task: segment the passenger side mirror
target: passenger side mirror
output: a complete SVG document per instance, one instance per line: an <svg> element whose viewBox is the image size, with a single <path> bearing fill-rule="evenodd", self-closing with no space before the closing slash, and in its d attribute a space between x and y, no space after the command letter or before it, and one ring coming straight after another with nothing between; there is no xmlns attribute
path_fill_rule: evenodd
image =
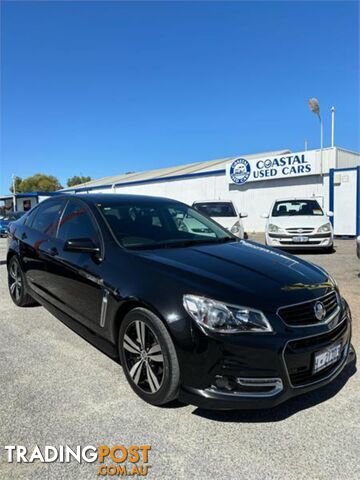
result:
<svg viewBox="0 0 360 480"><path fill-rule="evenodd" d="M327 211L326 214L328 217L333 217L334 215L335 214L331 211Z"/></svg>
<svg viewBox="0 0 360 480"><path fill-rule="evenodd" d="M244 218L248 217L248 213L246 212L241 212L239 216L240 218Z"/></svg>
<svg viewBox="0 0 360 480"><path fill-rule="evenodd" d="M265 213L263 213L262 215L261 213L261 218L267 219L268 217L269 219L269 214Z"/></svg>
<svg viewBox="0 0 360 480"><path fill-rule="evenodd" d="M87 238L79 238L77 239L70 239L65 242L64 247L64 251L72 252L85 253L89 253L93 254L100 253L100 249L91 239Z"/></svg>

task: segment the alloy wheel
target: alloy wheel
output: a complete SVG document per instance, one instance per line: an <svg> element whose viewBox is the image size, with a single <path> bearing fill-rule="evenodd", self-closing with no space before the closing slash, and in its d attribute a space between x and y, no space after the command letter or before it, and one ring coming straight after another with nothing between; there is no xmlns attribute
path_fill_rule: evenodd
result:
<svg viewBox="0 0 360 480"><path fill-rule="evenodd" d="M17 302L19 302L22 294L22 278L19 265L17 261L13 261L10 266L9 273L9 284L10 292L13 297L16 301Z"/></svg>
<svg viewBox="0 0 360 480"><path fill-rule="evenodd" d="M164 372L164 359L160 344L153 330L144 322L140 320L135 320L128 325L123 338L123 346L127 368L130 376L135 385L145 392L153 394L159 391L163 382Z"/></svg>

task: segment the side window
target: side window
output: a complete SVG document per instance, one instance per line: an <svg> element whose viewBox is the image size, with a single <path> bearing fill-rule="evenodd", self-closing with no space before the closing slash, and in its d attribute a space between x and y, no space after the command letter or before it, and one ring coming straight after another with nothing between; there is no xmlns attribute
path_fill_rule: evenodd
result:
<svg viewBox="0 0 360 480"><path fill-rule="evenodd" d="M40 205L36 210L35 217L31 225L32 228L40 232L50 236L55 236L60 216L64 205L64 201L52 201L50 202L46 202Z"/></svg>
<svg viewBox="0 0 360 480"><path fill-rule="evenodd" d="M37 207L32 210L32 211L27 214L25 221L25 225L30 226L31 226L32 223L34 219L37 214L40 207L37 206Z"/></svg>
<svg viewBox="0 0 360 480"><path fill-rule="evenodd" d="M91 239L97 246L100 243L97 229L90 215L85 206L78 202L70 200L66 207L59 226L58 233L58 238L64 241L72 239Z"/></svg>

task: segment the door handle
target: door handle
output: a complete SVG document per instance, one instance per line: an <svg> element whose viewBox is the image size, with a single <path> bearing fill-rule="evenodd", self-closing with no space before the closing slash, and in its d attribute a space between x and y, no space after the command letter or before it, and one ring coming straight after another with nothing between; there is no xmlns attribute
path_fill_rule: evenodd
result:
<svg viewBox="0 0 360 480"><path fill-rule="evenodd" d="M26 232L23 232L21 236L21 240L23 240L27 239L27 235Z"/></svg>

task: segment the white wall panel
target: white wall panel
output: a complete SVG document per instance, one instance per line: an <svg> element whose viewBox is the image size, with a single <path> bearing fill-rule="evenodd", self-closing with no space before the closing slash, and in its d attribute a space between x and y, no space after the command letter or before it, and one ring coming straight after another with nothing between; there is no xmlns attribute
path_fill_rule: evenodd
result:
<svg viewBox="0 0 360 480"><path fill-rule="evenodd" d="M294 197L317 197L326 211L328 207L328 176L319 176L301 177L294 179L270 180L238 186L228 184L225 176L202 177L149 184L120 187L115 188L116 193L138 194L171 198L181 201L190 205L195 201L217 199L231 199L240 211L247 212L249 217L244 220L246 230L250 232L260 232L264 230L264 219L261 218L261 214L269 211L271 205L277 198ZM103 193L112 193L111 189L103 190Z"/></svg>

